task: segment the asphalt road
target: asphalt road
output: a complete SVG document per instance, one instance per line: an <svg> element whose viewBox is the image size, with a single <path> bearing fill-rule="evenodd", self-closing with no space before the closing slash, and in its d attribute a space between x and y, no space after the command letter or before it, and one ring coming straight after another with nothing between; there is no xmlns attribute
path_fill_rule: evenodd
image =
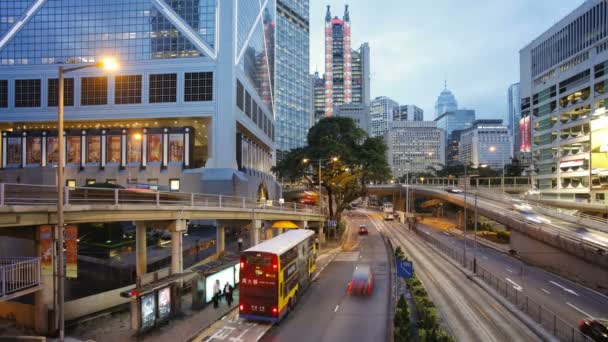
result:
<svg viewBox="0 0 608 342"><path fill-rule="evenodd" d="M374 220L374 224L388 234L396 246L401 246L404 251L414 262L414 268L417 275L427 289L431 298L438 308L450 331L457 341L539 341L540 339L522 323L486 292L468 279L464 274L413 233L406 231L403 225L393 222L387 222L378 218ZM380 217L370 212L371 217Z"/></svg>
<svg viewBox="0 0 608 342"><path fill-rule="evenodd" d="M541 304L565 320L573 327L577 327L580 319L590 316L599 317L608 317L608 297L599 293L533 266L529 266L517 259L493 249L478 244L478 251L477 255L478 265L504 281L511 283L515 289L526 295L535 302ZM460 236L455 235L443 230L418 223L418 229L426 234L430 234L447 245L460 250L464 248L464 239ZM473 255L473 241L467 241L468 257Z"/></svg>
<svg viewBox="0 0 608 342"><path fill-rule="evenodd" d="M336 257L326 268L315 283L306 291L294 311L279 324L274 326L262 339L262 341L287 341L291 342L304 341L330 341L334 342L345 341L386 341L389 321L388 315L389 305L389 287L390 283L388 259L385 245L379 233L374 227L366 216L358 214L349 219L351 225L357 228L361 224L366 224L369 230L369 235L360 237L358 248L350 252L341 252ZM356 265L371 265L375 280L374 288L371 297L359 297L347 295L346 290Z"/></svg>

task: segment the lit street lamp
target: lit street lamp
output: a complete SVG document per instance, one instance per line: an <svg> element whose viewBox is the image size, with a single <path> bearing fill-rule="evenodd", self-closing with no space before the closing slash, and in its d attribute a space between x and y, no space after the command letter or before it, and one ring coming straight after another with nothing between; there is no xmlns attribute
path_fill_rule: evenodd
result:
<svg viewBox="0 0 608 342"><path fill-rule="evenodd" d="M59 65L58 74L58 140L59 155L57 177L57 190L58 194L57 211L57 221L56 234L60 250L58 254L58 290L57 298L60 341L64 341L65 326L64 317L64 297L65 287L64 252L63 248L64 242L64 215L63 211L64 191L64 174L63 169L65 158L65 143L63 135L64 127L64 75L67 73L87 68L98 67L109 72L119 70L119 65L116 59L112 58L103 58L100 62L93 64L89 64L65 69L63 65Z"/></svg>

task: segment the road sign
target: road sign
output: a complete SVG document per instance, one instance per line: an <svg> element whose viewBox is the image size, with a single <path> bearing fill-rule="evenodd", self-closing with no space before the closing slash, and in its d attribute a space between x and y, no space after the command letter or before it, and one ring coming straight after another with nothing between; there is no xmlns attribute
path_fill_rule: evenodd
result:
<svg viewBox="0 0 608 342"><path fill-rule="evenodd" d="M336 227L337 225L337 221L335 220L328 220L328 226L331 227Z"/></svg>
<svg viewBox="0 0 608 342"><path fill-rule="evenodd" d="M413 274L413 261L398 259L396 261L397 275L404 278L411 278Z"/></svg>

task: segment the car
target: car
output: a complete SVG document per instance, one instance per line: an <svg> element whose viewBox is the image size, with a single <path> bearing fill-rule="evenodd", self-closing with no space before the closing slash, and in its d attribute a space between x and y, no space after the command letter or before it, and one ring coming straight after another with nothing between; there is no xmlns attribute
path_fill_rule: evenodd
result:
<svg viewBox="0 0 608 342"><path fill-rule="evenodd" d="M358 233L360 235L366 235L368 234L368 230L366 226L364 225L360 225Z"/></svg>
<svg viewBox="0 0 608 342"><path fill-rule="evenodd" d="M450 193L462 193L463 191L464 190L454 187L448 187L450 188L446 188L446 191Z"/></svg>
<svg viewBox="0 0 608 342"><path fill-rule="evenodd" d="M608 319L586 318L579 321L579 330L584 334L590 337L595 341L601 341L608 342Z"/></svg>
<svg viewBox="0 0 608 342"><path fill-rule="evenodd" d="M374 278L370 266L366 265L360 265L356 266L351 280L348 284L347 294L354 295L371 296L373 289L374 282Z"/></svg>

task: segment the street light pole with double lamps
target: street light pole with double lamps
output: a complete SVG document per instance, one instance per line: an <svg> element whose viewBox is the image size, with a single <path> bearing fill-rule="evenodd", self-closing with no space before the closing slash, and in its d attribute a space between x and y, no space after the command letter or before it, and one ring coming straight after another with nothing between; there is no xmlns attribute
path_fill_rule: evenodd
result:
<svg viewBox="0 0 608 342"><path fill-rule="evenodd" d="M65 160L65 142L63 134L64 128L64 75L70 72L93 67L98 67L107 71L116 71L120 66L115 58L104 58L99 62L65 69L63 65L59 65L58 74L58 141L59 155L57 175L57 190L58 194L57 211L57 223L55 235L58 240L59 253L58 254L58 277L57 302L59 325L59 339L63 342L65 335L65 319L64 306L65 284L64 253L64 215L63 211L64 199L64 172L63 168Z"/></svg>
<svg viewBox="0 0 608 342"><path fill-rule="evenodd" d="M322 184L322 175L321 162L326 161L336 162L340 159L337 157L333 157L329 159L318 159L318 173L319 183L318 187L319 195L319 200L320 214L323 215L323 207ZM325 234L321 234L323 228L324 222L322 220L319 235L319 240L320 244L325 242L324 235ZM307 164L310 160L311 159L305 158L301 161L305 164Z"/></svg>

